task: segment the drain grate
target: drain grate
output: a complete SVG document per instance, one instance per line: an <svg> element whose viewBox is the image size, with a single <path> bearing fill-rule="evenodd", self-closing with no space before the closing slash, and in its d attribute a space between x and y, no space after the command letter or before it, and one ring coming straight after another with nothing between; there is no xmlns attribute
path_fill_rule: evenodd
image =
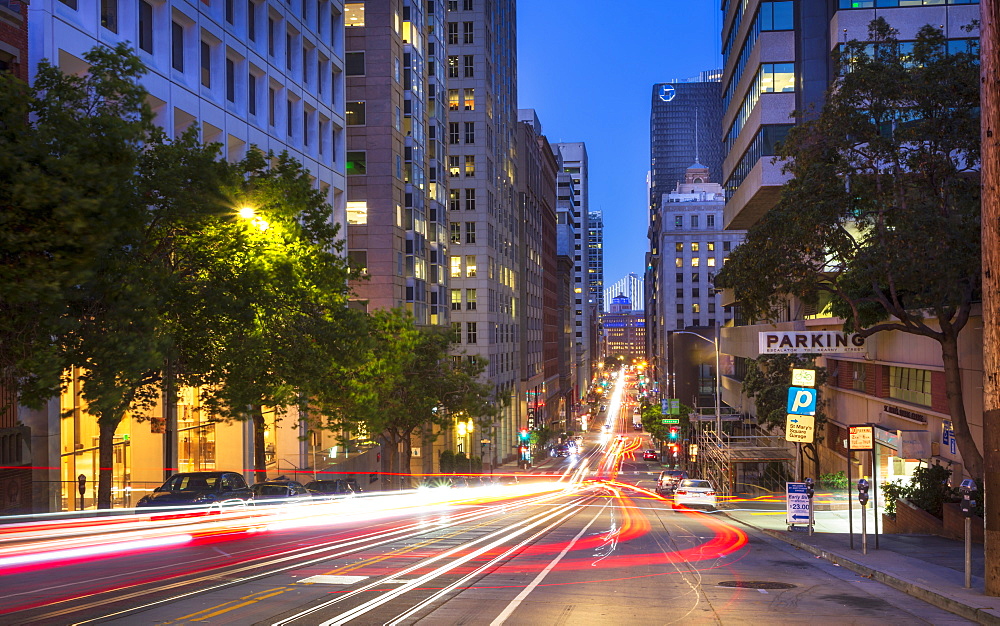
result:
<svg viewBox="0 0 1000 626"><path fill-rule="evenodd" d="M736 588L763 589L770 589L774 590L783 589L791 589L796 587L796 585L788 583L768 581L724 581L717 583L717 586Z"/></svg>

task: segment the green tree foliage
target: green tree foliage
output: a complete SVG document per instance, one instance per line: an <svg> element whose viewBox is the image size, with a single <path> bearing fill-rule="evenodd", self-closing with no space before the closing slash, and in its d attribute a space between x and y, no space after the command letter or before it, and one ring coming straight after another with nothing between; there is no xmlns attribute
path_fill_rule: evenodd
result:
<svg viewBox="0 0 1000 626"><path fill-rule="evenodd" d="M957 340L968 319L980 285L978 67L975 53L948 53L945 37L938 28L923 26L911 48L903 49L884 19L872 21L867 42L847 42L835 59L841 74L819 114L791 130L780 151L791 177L775 207L756 223L716 279L716 285L733 289L748 319L770 320L786 293L811 301L830 302L832 313L844 319L846 329L867 336L882 331L897 331L929 337L941 345L950 411L963 460L972 475L981 476L982 457L971 436L965 414L958 363Z"/></svg>
<svg viewBox="0 0 1000 626"><path fill-rule="evenodd" d="M498 405L493 396L493 386L479 380L487 362L480 360L451 358L452 337L450 332L443 329L417 327L408 312L395 310L377 310L371 314L367 351L357 366L344 368L327 381L317 398L327 418L327 427L366 434L383 444L383 472L389 476L410 474L411 437L414 433L431 434L434 425L444 426L453 422L456 416L476 419L483 425L492 424ZM456 465L456 471L462 471L461 465Z"/></svg>
<svg viewBox="0 0 1000 626"><path fill-rule="evenodd" d="M820 471L817 445L823 441L823 435L828 418L825 409L825 401L822 394L822 389L828 378L827 368L815 366L815 355L774 354L776 355L762 355L756 359L748 360L743 386L744 393L754 401L756 408L756 416L761 426L770 431L784 434L786 422L788 389L792 386L792 369L813 369L816 373L816 387L818 392L815 417L815 442L803 446L804 456L814 464L813 475L818 476Z"/></svg>
<svg viewBox="0 0 1000 626"><path fill-rule="evenodd" d="M689 415L693 410L689 405L680 404L680 415L666 416L661 414L661 406L657 404L647 404L641 408L641 421L644 430L656 439L662 442L670 442L669 434L672 427L678 428L678 442L683 442L684 439L690 439L691 431L691 423ZM680 419L679 425L662 424L662 419L672 417Z"/></svg>

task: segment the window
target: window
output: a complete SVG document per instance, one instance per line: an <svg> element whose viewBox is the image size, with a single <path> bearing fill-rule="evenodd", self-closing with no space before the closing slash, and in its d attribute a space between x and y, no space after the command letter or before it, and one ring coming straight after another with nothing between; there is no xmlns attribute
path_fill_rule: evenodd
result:
<svg viewBox="0 0 1000 626"><path fill-rule="evenodd" d="M463 0L463 10L468 11L472 11L473 9L473 0Z"/></svg>
<svg viewBox="0 0 1000 626"><path fill-rule="evenodd" d="M852 366L852 389L863 392L865 391L865 384L867 376L867 369L865 363L856 362L851 364ZM842 361L842 366L844 365Z"/></svg>
<svg viewBox="0 0 1000 626"><path fill-rule="evenodd" d="M345 117L346 124L350 126L362 126L366 124L366 103L363 101L346 102Z"/></svg>
<svg viewBox="0 0 1000 626"><path fill-rule="evenodd" d="M691 251L694 252L699 252L700 250L700 243L698 242L692 242L691 245Z"/></svg>
<svg viewBox="0 0 1000 626"><path fill-rule="evenodd" d="M683 314L684 312L684 304L679 302L676 306L676 310L677 314Z"/></svg>
<svg viewBox="0 0 1000 626"><path fill-rule="evenodd" d="M460 209L460 190L456 189L450 189L449 192L449 210L456 211Z"/></svg>
<svg viewBox="0 0 1000 626"><path fill-rule="evenodd" d="M345 55L345 74L348 76L365 76L365 52L347 52Z"/></svg>
<svg viewBox="0 0 1000 626"><path fill-rule="evenodd" d="M470 211L474 211L476 208L476 189L472 188L473 189L465 189L465 210Z"/></svg>
<svg viewBox="0 0 1000 626"><path fill-rule="evenodd" d="M273 57L275 54L276 25L274 19L269 17L268 20L268 54Z"/></svg>
<svg viewBox="0 0 1000 626"><path fill-rule="evenodd" d="M700 274L696 272L692 273L691 274L691 281L692 283L696 283L700 282Z"/></svg>
<svg viewBox="0 0 1000 626"><path fill-rule="evenodd" d="M700 258L694 256L691 260L691 267L699 267L700 265Z"/></svg>
<svg viewBox="0 0 1000 626"><path fill-rule="evenodd" d="M464 110L469 111L474 110L475 106L475 88L465 88L463 101Z"/></svg>
<svg viewBox="0 0 1000 626"><path fill-rule="evenodd" d="M465 155L465 177L475 177L475 155Z"/></svg>
<svg viewBox="0 0 1000 626"><path fill-rule="evenodd" d="M225 62L226 72L226 99L230 102L235 103L235 62L231 59L227 57Z"/></svg>
<svg viewBox="0 0 1000 626"><path fill-rule="evenodd" d="M175 21L171 25L171 62L173 69L182 72L184 71L183 52L183 27Z"/></svg>
<svg viewBox="0 0 1000 626"><path fill-rule="evenodd" d="M714 214L710 214L706 216L706 227L710 229L714 229L715 227L715 216Z"/></svg>
<svg viewBox="0 0 1000 626"><path fill-rule="evenodd" d="M447 0L447 10L452 11L457 11L458 9L458 0Z"/></svg>
<svg viewBox="0 0 1000 626"><path fill-rule="evenodd" d="M453 244L461 244L461 224L457 222L451 222L449 226L450 226L450 242Z"/></svg>
<svg viewBox="0 0 1000 626"><path fill-rule="evenodd" d="M459 78L458 61L458 55L452 55L448 56L447 67L447 78Z"/></svg>
<svg viewBox="0 0 1000 626"><path fill-rule="evenodd" d="M362 151L349 151L347 154L346 170L348 175L361 175L366 174L366 152Z"/></svg>
<svg viewBox="0 0 1000 626"><path fill-rule="evenodd" d="M466 343L471 344L477 343L477 322L466 322Z"/></svg>
<svg viewBox="0 0 1000 626"><path fill-rule="evenodd" d="M682 229L683 227L683 216L681 215L675 215L674 218L674 225L675 229Z"/></svg>
<svg viewBox="0 0 1000 626"><path fill-rule="evenodd" d="M290 139L293 135L293 103L291 99L286 99L286 134Z"/></svg>
<svg viewBox="0 0 1000 626"><path fill-rule="evenodd" d="M118 0L101 0L101 26L114 33L118 33Z"/></svg>
<svg viewBox="0 0 1000 626"><path fill-rule="evenodd" d="M451 256L450 259L450 274L449 274L451 278L460 278L462 274L461 268L461 264L462 258L459 256Z"/></svg>
<svg viewBox="0 0 1000 626"><path fill-rule="evenodd" d="M462 299L461 298L461 289L450 289L451 305L451 309L456 311L461 310Z"/></svg>
<svg viewBox="0 0 1000 626"><path fill-rule="evenodd" d="M62 3L74 10L78 10L78 5L77 0L60 0Z"/></svg>
<svg viewBox="0 0 1000 626"><path fill-rule="evenodd" d="M449 144L458 144L460 139L459 122L449 122Z"/></svg>
<svg viewBox="0 0 1000 626"><path fill-rule="evenodd" d="M449 89L448 94L449 110L455 111L459 110L459 94L458 89Z"/></svg>
<svg viewBox="0 0 1000 626"><path fill-rule="evenodd" d="M455 155L451 155L448 157L449 165L449 176L456 177L460 175L460 165L459 156Z"/></svg>
<svg viewBox="0 0 1000 626"><path fill-rule="evenodd" d="M457 22L447 22L447 41L448 45L457 45L459 42L459 26Z"/></svg>
<svg viewBox="0 0 1000 626"><path fill-rule="evenodd" d="M679 268L684 266L684 261L682 257L677 257L675 260L675 266Z"/></svg>
<svg viewBox="0 0 1000 626"><path fill-rule="evenodd" d="M364 2L344 2L344 10L345 20L344 25L347 27L365 27L365 21Z"/></svg>
<svg viewBox="0 0 1000 626"><path fill-rule="evenodd" d="M272 87L268 87L268 113L269 125L273 127L276 123L276 90Z"/></svg>
<svg viewBox="0 0 1000 626"><path fill-rule="evenodd" d="M890 366L890 397L910 403L926 406L931 406L931 372L927 370L897 367Z"/></svg>
<svg viewBox="0 0 1000 626"><path fill-rule="evenodd" d="M684 292L683 288L677 288L676 291L676 297L679 298L683 298L684 296Z"/></svg>
<svg viewBox="0 0 1000 626"><path fill-rule="evenodd" d="M697 288L693 288L691 293L692 297L696 297L694 298L700 297L700 288L695 287Z"/></svg>
<svg viewBox="0 0 1000 626"><path fill-rule="evenodd" d="M474 44L474 22L463 22L463 44Z"/></svg>
<svg viewBox="0 0 1000 626"><path fill-rule="evenodd" d="M234 24L234 0L225 0L224 5L224 13L225 21L230 24Z"/></svg>
<svg viewBox="0 0 1000 626"><path fill-rule="evenodd" d="M465 289L466 297L466 310L477 310L477 293L476 289Z"/></svg>
<svg viewBox="0 0 1000 626"><path fill-rule="evenodd" d="M211 88L211 45L203 40L201 43L201 84L207 88Z"/></svg>
<svg viewBox="0 0 1000 626"><path fill-rule="evenodd" d="M476 255L468 255L465 257L466 261L466 277L471 278L476 277L477 271Z"/></svg>
<svg viewBox="0 0 1000 626"><path fill-rule="evenodd" d="M698 303L693 303L691 309L692 313L696 314L700 313L700 304Z"/></svg>
<svg viewBox="0 0 1000 626"><path fill-rule="evenodd" d="M707 250L711 252L715 251L716 246L714 242L709 242L705 245L707 245Z"/></svg>
<svg viewBox="0 0 1000 626"><path fill-rule="evenodd" d="M474 55L463 55L464 77L467 78L474 78Z"/></svg>
<svg viewBox="0 0 1000 626"><path fill-rule="evenodd" d="M153 53L153 10L152 5L144 0L139 0L139 16L138 45L141 50L151 54Z"/></svg>
<svg viewBox="0 0 1000 626"><path fill-rule="evenodd" d="M464 142L467 144L475 144L475 122L464 122Z"/></svg>
<svg viewBox="0 0 1000 626"><path fill-rule="evenodd" d="M286 32L285 44L286 69L290 71L292 69L293 59L292 47L293 35L290 33Z"/></svg>
<svg viewBox="0 0 1000 626"><path fill-rule="evenodd" d="M699 216L697 215L691 215L690 219L691 227L692 229L696 229L699 228Z"/></svg>
<svg viewBox="0 0 1000 626"><path fill-rule="evenodd" d="M675 276L675 282L678 283L682 283L684 279L684 274L682 273L676 273Z"/></svg>
<svg viewBox="0 0 1000 626"><path fill-rule="evenodd" d="M255 116L257 112L257 77L252 73L248 73L248 113Z"/></svg>
<svg viewBox="0 0 1000 626"><path fill-rule="evenodd" d="M476 244L476 222L465 222L465 244Z"/></svg>
<svg viewBox="0 0 1000 626"><path fill-rule="evenodd" d="M710 267L715 267L716 265L716 261L715 257L708 257L706 261L707 261L707 266Z"/></svg>
<svg viewBox="0 0 1000 626"><path fill-rule="evenodd" d="M247 5L247 29L248 37L251 42L256 42L256 32L257 28L256 15L256 5L252 0L248 0Z"/></svg>
<svg viewBox="0 0 1000 626"><path fill-rule="evenodd" d="M679 242L675 244L675 251L678 252L683 252L684 250L684 244L681 242Z"/></svg>
<svg viewBox="0 0 1000 626"><path fill-rule="evenodd" d="M723 251L727 252L731 251L731 242L729 241L724 241L723 244Z"/></svg>

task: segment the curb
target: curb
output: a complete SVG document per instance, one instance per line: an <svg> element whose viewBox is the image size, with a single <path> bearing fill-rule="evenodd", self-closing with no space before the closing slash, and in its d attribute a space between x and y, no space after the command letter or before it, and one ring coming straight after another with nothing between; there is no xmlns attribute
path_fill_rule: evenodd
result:
<svg viewBox="0 0 1000 626"><path fill-rule="evenodd" d="M773 529L760 528L730 515L726 511L721 511L730 519L793 546L869 578L888 585L911 596L972 621L985 625L1000 626L1000 610L990 607L978 607L966 604L923 586L874 569L869 566L857 562L837 553L827 551Z"/></svg>

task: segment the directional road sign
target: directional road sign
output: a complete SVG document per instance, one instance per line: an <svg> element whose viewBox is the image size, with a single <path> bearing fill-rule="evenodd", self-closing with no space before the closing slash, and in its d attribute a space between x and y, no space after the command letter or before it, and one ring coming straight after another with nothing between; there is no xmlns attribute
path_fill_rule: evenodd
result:
<svg viewBox="0 0 1000 626"><path fill-rule="evenodd" d="M814 441L814 416L808 415L795 415L789 414L786 418L786 440L790 442L811 443Z"/></svg>
<svg viewBox="0 0 1000 626"><path fill-rule="evenodd" d="M663 424L679 424L681 419L677 418L667 418L661 420L662 425Z"/></svg>

